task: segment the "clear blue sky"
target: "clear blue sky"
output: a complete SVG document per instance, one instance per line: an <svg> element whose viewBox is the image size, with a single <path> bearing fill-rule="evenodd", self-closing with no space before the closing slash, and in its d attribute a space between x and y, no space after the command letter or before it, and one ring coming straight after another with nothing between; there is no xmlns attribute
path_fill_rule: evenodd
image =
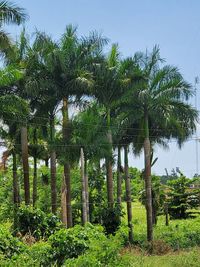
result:
<svg viewBox="0 0 200 267"><path fill-rule="evenodd" d="M85 35L94 29L100 31L109 38L111 42L118 43L123 56L131 55L140 50L151 49L154 44L159 44L161 51L161 56L165 58L168 64L176 65L180 69L184 76L190 83L194 83L194 77L200 74L200 0L194 0L123 0L60 0L56 1L50 0L12 0L17 4L25 8L29 14L30 18L27 24L27 30L32 33L36 28L45 31L50 34L53 38L58 39L63 32L66 25L71 23L79 26L79 31L80 35ZM188 141L180 151L177 146L172 143L169 151L164 151L158 147L155 152L159 159L154 168L154 172L160 174L164 173L165 166L169 172L172 168L179 167L186 175L191 176L196 172L195 141ZM131 165L141 168L143 168L143 157L135 159L131 154L130 159ZM8 27L13 36L19 34L19 27Z"/></svg>

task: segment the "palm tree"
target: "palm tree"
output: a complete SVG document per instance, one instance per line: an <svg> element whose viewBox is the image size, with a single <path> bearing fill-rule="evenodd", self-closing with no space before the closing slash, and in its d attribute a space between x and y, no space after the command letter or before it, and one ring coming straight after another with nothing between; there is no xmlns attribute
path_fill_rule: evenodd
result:
<svg viewBox="0 0 200 267"><path fill-rule="evenodd" d="M71 194L70 169L69 157L70 153L68 145L69 145L70 135L68 110L69 106L72 102L70 97L73 96L80 98L83 94L89 93L87 89L91 86L91 75L87 68L94 60L99 55L99 51L104 42L101 37L94 33L87 38L78 38L76 33L77 29L70 25L66 29L66 31L58 44L56 44L46 35L40 32L37 36L37 46L38 50L42 51L42 67L39 71L41 77L45 68L45 77L48 77L48 85L45 78L43 80L45 91L49 85L53 88L54 87L53 95L55 95L56 105L62 104L63 130L63 146L65 146L65 158L64 169L65 183L67 188L66 192L67 192L66 198L68 227L72 226ZM51 81L51 86L49 82L49 81Z"/></svg>
<svg viewBox="0 0 200 267"><path fill-rule="evenodd" d="M28 106L25 100L12 94L16 89L18 81L23 77L22 71L12 66L6 68L0 72L1 78L0 90L1 90L3 96L0 97L1 108L0 113L2 119L13 129L13 125L16 129L16 125L21 126L22 132L21 130L22 140L21 138L22 144L22 153L24 168L24 178L25 200L26 204L30 204L30 191L27 161L24 156L27 156L27 150L28 146L26 140L27 140L26 131L22 125L22 121L28 116L29 112ZM15 197L14 198L17 202L17 195L18 195L16 187L18 183L16 173L16 162L15 147L13 153L13 182L15 193L14 192ZM19 121L17 124L17 118Z"/></svg>
<svg viewBox="0 0 200 267"><path fill-rule="evenodd" d="M28 204L30 203L30 189L27 164L26 157L25 159L27 152L27 146L26 139L27 141L26 131L22 125L22 120L24 120L24 116L26 117L29 112L28 106L26 102L22 99L14 95L6 95L1 97L0 96L0 101L1 107L0 116L7 125L10 126L10 131L14 126L16 129L16 124L24 130L21 131L22 141L22 156L24 160L23 164L25 165L24 168L24 181L25 199L25 203ZM16 185L17 187L18 181L17 183L16 168L16 155L15 140L13 140L14 142L14 146L12 154L13 154L13 178L15 201L17 201L17 194L18 196Z"/></svg>
<svg viewBox="0 0 200 267"><path fill-rule="evenodd" d="M12 45L12 44L11 40L8 34L3 30L3 26L11 24L15 24L19 25L26 21L27 17L27 15L24 9L19 7L11 2L7 1L0 1L0 52L6 52Z"/></svg>
<svg viewBox="0 0 200 267"><path fill-rule="evenodd" d="M159 49L156 45L151 53L136 53L134 57L136 64L135 72L140 78L135 86L132 86L122 100L122 104L124 100L124 107L127 111L127 117L130 122L129 127L132 127L134 146L135 152L140 152L143 146L144 151L145 167L144 175L145 181L147 220L147 237L148 241L152 241L153 237L152 208L152 196L151 173L151 153L153 144L157 143L159 144L166 145L165 140L169 140L171 138L176 138L180 146L195 130L195 124L197 117L197 111L185 102L193 93L190 85L183 78L178 69L172 66L166 65L162 67L160 64L164 62L160 56Z"/></svg>
<svg viewBox="0 0 200 267"><path fill-rule="evenodd" d="M114 201L113 182L112 163L113 159L112 158L112 142L111 119L111 109L114 102L119 98L122 93L122 89L120 71L120 64L118 47L117 45L113 45L110 52L107 57L102 64L95 66L94 72L95 74L94 93L99 103L105 107L106 111L106 117L107 137L107 141L110 147L109 150L109 154L106 158L107 180L107 191L108 205L112 208Z"/></svg>
<svg viewBox="0 0 200 267"><path fill-rule="evenodd" d="M117 199L120 209L121 207L121 196L122 188L121 190L122 176L122 172L124 172L125 184L126 193L127 215L128 224L129 230L128 234L130 243L133 243L133 235L132 214L132 204L131 189L131 185L129 173L128 154L129 146L132 142L132 136L130 133L129 126L129 122L126 118L126 116L124 119L125 114L122 109L119 108L120 102L120 100L117 104L115 114L120 116L116 116L117 126L114 134L114 138L118 148L118 155L117 176ZM121 148L125 149L124 150L124 169L122 169L121 164Z"/></svg>
<svg viewBox="0 0 200 267"><path fill-rule="evenodd" d="M77 29L71 25L69 25L64 33L58 46L54 49L48 52L45 59L47 69L53 78L57 91L57 99L58 103L62 103L63 131L63 145L66 146L65 153L64 173L65 179L65 183L67 188L66 193L67 215L68 227L72 226L71 194L70 168L69 157L70 152L68 147L70 139L70 128L68 110L70 104L72 103L71 99L72 95L79 99L83 94L88 94L88 89L92 84L92 76L89 70L89 67L96 59L100 49L105 42L101 37L93 33L87 38L78 39L77 34ZM47 39L43 38L41 43L45 44Z"/></svg>
<svg viewBox="0 0 200 267"><path fill-rule="evenodd" d="M94 93L100 105L103 105L106 111L107 141L110 147L109 154L106 158L107 174L107 186L108 202L110 206L113 206L114 199L113 190L112 163L113 163L112 153L113 139L113 135L115 127L112 127L116 122L115 118L116 108L120 102L122 97L125 93L129 86L134 83L136 78L133 72L132 68L135 64L131 57L120 61L120 57L118 47L115 43L111 49L107 57L102 64L95 66L94 75L95 82L94 85ZM120 191L120 182L119 182L118 190ZM118 173L118 177L120 180L119 171Z"/></svg>
<svg viewBox="0 0 200 267"><path fill-rule="evenodd" d="M30 188L29 175L28 146L28 133L27 124L29 117L29 113L25 113L27 114L24 118L23 123L21 123L21 141L22 159L23 171L24 181L25 197L25 201L26 205L30 205ZM22 30L19 40L13 46L13 51L12 55L8 58L7 59L7 63L9 64L13 64L20 67L23 66L22 72L24 73L26 67L27 53L29 49L29 42L28 37L26 34L25 29ZM16 92L15 92L19 97L26 98L27 100L24 90L25 78L26 80L25 75L22 76L22 77L16 87Z"/></svg>
<svg viewBox="0 0 200 267"><path fill-rule="evenodd" d="M88 176L88 169L87 171L89 161L94 161L97 159L104 158L106 153L108 152L108 148L106 145L106 134L107 132L105 127L102 127L103 122L104 122L102 114L104 114L104 110L99 107L96 102L90 102L90 105L84 110L78 113L74 118L72 125L73 129L73 134L72 139L74 144L78 146L80 152L81 166L82 188L82 197L83 225L87 221L89 221L89 199Z"/></svg>
<svg viewBox="0 0 200 267"><path fill-rule="evenodd" d="M26 69L26 78L25 89L27 94L30 101L30 106L34 113L34 120L36 124L42 124L43 132L43 137L48 143L48 149L50 154L51 192L51 205L52 213L56 213L57 209L56 168L56 151L54 143L55 141L55 121L57 109L59 103L57 95L57 88L54 80L48 68L47 59L50 53L54 51L57 47L56 43L53 42L48 36L43 33L37 32L34 42L32 46L29 51Z"/></svg>

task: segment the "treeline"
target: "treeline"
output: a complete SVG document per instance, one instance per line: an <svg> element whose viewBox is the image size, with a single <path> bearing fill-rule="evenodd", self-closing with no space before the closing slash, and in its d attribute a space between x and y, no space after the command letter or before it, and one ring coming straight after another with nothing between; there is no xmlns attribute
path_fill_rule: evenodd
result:
<svg viewBox="0 0 200 267"><path fill-rule="evenodd" d="M145 185L145 203L147 215L147 240L152 242L153 236L152 181L151 168L156 161L153 157L153 149L156 144L166 147L171 139L176 140L180 146L194 133L198 114L197 110L188 104L188 100L194 93L192 87L182 76L178 68L166 64L160 55L159 47L155 46L152 51L138 52L127 58L122 57L117 44L112 44L108 52L104 52L109 40L95 31L86 36L79 36L76 27L68 25L59 40L54 40L44 32L37 31L31 41L24 28L18 40L14 43L1 36L1 53L4 58L4 66L0 72L0 99L1 137L7 149L4 155L5 161L12 156L13 176L13 199L15 210L23 203L37 207L38 196L38 166L44 161L50 172L51 196L51 212L57 215L60 204L59 194L61 201L61 219L68 228L73 226L71 175L73 169L81 165L81 216L83 225L89 221L90 191L88 180L88 165L93 166L96 172L93 178L95 183L99 182L97 177L102 177L99 188L99 196L103 190L107 192L106 209L108 220L113 220L113 214L119 214L122 206L122 176L125 176L125 194L126 198L129 232L129 240L133 241L131 185L128 162L128 153L140 154L144 152L144 168L142 175ZM0 14L2 21L19 23L25 19L24 10L14 8L15 13L7 12L8 7L6 2L0 2ZM57 182L57 170L61 165L63 174L62 186L58 191ZM20 193L18 166L22 166L24 195ZM116 160L117 166L117 185L115 189L113 181L113 170ZM32 157L34 170L33 181L30 185L30 157ZM124 153L124 163L120 162L122 149Z"/></svg>

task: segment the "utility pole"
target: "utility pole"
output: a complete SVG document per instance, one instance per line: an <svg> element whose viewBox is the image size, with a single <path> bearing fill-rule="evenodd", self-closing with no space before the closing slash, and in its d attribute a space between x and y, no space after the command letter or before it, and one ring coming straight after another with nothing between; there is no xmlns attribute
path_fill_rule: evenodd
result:
<svg viewBox="0 0 200 267"><path fill-rule="evenodd" d="M196 142L195 140L196 148L196 171L197 175L199 174L198 171L199 173L198 160L199 157L198 152L198 134L196 131ZM199 82L199 78L197 75L195 78L195 107L197 110L197 85Z"/></svg>

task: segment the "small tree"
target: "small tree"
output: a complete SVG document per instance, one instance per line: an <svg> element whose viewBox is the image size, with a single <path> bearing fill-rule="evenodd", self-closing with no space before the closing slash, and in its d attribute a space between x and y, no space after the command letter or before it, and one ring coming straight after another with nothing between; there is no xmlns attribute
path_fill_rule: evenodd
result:
<svg viewBox="0 0 200 267"><path fill-rule="evenodd" d="M181 173L179 178L175 180L169 181L168 183L171 188L171 190L169 194L169 199L168 210L171 217L171 218L176 219L183 219L187 218L188 214L187 211L189 208L193 208L199 206L199 202L198 198L199 190L194 189L190 188L190 187L193 182L193 180L187 178Z"/></svg>
<svg viewBox="0 0 200 267"><path fill-rule="evenodd" d="M152 175L152 221L155 226L157 223L157 218L159 214L160 213L161 213L164 207L164 202L166 197L163 186L160 181L160 177L158 176ZM146 195L145 190L142 190L140 196L140 201L141 201L144 206L146 202Z"/></svg>

